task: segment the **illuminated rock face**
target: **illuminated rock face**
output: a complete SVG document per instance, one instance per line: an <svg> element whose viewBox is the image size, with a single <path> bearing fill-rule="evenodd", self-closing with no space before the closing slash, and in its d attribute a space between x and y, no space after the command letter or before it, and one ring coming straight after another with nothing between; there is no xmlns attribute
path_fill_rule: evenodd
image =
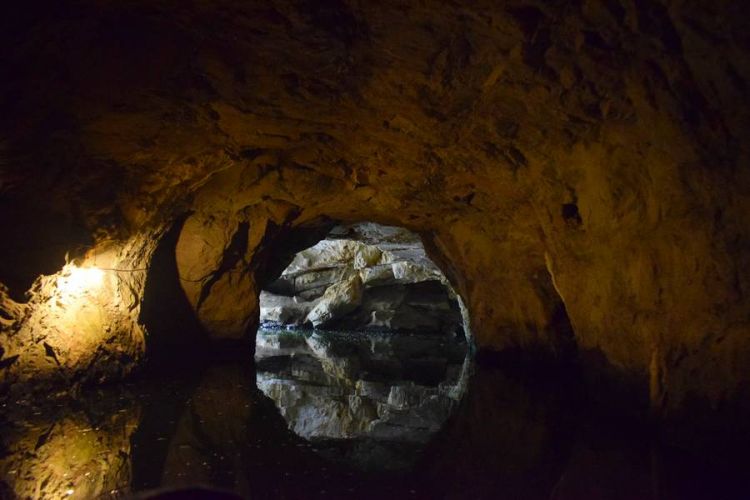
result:
<svg viewBox="0 0 750 500"><path fill-rule="evenodd" d="M89 259L81 265L68 264L56 275L43 276L36 280L29 294L30 301L19 305L0 289L3 309L10 312L2 323L3 367L0 371L0 386L19 394L33 389L50 390L77 391L84 383L118 380L132 371L141 360L145 352L144 331L137 321L145 274L142 270L130 270L135 248L121 248L114 254L101 256L98 263L108 267L104 269L94 266L96 259Z"/></svg>
<svg viewBox="0 0 750 500"><path fill-rule="evenodd" d="M750 73L741 4L690 2L668 7L659 1L498 5L494 2L436 7L392 2L271 2L174 3L147 7L88 0L68 9L35 1L10 12L0 34L6 53L0 90L5 108L0 122L3 198L22 207L31 247L45 246L45 228L63 223L81 228L100 245L110 238L125 248L141 243L133 267L147 268L160 231L182 214L190 213L176 247L185 294L214 338L247 337L258 314L257 292L285 266L284 258L324 235L331 221L373 221L403 226L418 232L469 308L477 343L482 349L563 352L570 341L557 328L564 304L582 358L627 381L657 410L679 409L692 397L708 408L726 400L745 401L750 355L750 257L749 132L747 98ZM3 366L34 372L38 364L8 363L17 346L41 352L32 323L49 303L35 290L23 313L5 298L2 340ZM14 244L3 245L0 274L18 284L48 270ZM137 300L132 311L106 319L116 349L138 352ZM139 295L138 276L125 275L120 283ZM4 217L2 234L19 234L13 218ZM85 358L70 358L78 370L87 371ZM123 367L133 363L122 359L106 363ZM83 241L70 235L67 248Z"/></svg>
<svg viewBox="0 0 750 500"><path fill-rule="evenodd" d="M307 325L316 328L355 331L375 331L458 334L463 337L461 312L455 293L447 279L427 257L419 237L403 229L368 223L334 228L325 239L310 248L298 253L278 278L266 286L260 297L260 323L265 326L277 327Z"/></svg>

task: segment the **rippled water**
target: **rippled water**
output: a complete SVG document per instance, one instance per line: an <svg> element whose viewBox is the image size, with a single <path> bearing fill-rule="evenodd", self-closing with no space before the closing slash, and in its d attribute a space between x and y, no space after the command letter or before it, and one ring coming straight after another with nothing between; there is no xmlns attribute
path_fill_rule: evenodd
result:
<svg viewBox="0 0 750 500"><path fill-rule="evenodd" d="M118 386L85 392L80 399L63 403L39 401L10 401L0 409L0 498L121 498L165 488L192 487L199 484L230 491L244 498L428 498L631 499L748 498L748 481L742 461L729 470L727 464L665 446L641 429L593 414L576 395L575 383L556 376L516 377L501 369L465 363L461 345L440 338L301 335L266 332L260 336L256 374L251 364L213 364Z"/></svg>

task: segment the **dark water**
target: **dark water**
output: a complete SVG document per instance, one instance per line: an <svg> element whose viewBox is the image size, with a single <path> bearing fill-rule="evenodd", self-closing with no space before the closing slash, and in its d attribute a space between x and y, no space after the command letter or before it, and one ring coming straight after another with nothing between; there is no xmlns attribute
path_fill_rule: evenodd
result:
<svg viewBox="0 0 750 500"><path fill-rule="evenodd" d="M575 383L556 376L541 376L530 382L499 369L465 363L461 345L442 340L414 337L362 339L349 336L294 336L271 332L260 337L256 374L250 364L216 364L111 388L88 391L78 400L64 403L20 401L6 403L0 415L0 498L118 498L156 489L206 485L234 492L245 498L428 498L619 499L750 498L742 463L728 469L727 464L666 446L643 430L591 412L576 395Z"/></svg>

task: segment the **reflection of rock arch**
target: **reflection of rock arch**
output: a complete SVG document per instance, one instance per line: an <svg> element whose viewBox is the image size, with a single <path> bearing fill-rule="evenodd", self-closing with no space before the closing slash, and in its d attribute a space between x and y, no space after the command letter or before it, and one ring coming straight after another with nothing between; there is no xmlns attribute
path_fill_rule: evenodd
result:
<svg viewBox="0 0 750 500"><path fill-rule="evenodd" d="M316 332L311 334L277 329L267 330L258 331L258 347L256 353L256 379L258 388L275 403L291 430L301 437L311 441L320 454L337 462L354 464L359 469L404 469L413 465L419 453L441 428L457 408L466 391L473 368L473 357L464 342L432 334L414 335L371 333Z"/></svg>

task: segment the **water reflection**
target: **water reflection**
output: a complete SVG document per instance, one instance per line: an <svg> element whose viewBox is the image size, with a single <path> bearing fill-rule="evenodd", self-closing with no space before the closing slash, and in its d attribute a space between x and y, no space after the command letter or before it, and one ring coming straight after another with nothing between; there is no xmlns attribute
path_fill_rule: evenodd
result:
<svg viewBox="0 0 750 500"><path fill-rule="evenodd" d="M412 464L421 448L441 427L455 409L467 386L470 367L465 341L436 335L371 334L333 332L308 333L275 329L267 330L258 331L256 348L257 386L275 402L290 429L300 436L314 443L316 451L328 458L354 464L362 469L394 469L405 468Z"/></svg>
<svg viewBox="0 0 750 500"><path fill-rule="evenodd" d="M131 404L127 394L111 394L102 399L96 394L90 394L85 399L74 404L39 405L23 400L4 405L0 420L2 439L0 443L0 498L75 498L86 499L104 495L116 497L128 489L132 479L131 464L131 438L138 425L140 414L139 406Z"/></svg>
<svg viewBox="0 0 750 500"><path fill-rule="evenodd" d="M388 361L387 346L367 350L384 356L342 354L355 348L324 347L325 352L352 359L347 368L325 367L308 348L281 340L274 349L303 349L298 356L272 356L261 362L261 380L279 380L285 398L309 402L322 397L309 387L335 388L344 404L330 425L299 424L308 436L323 436L309 441L292 432L310 411L305 402L283 417L273 400L255 387L253 367L231 363L199 367L126 386L93 392L68 404L13 401L0 408L0 498L118 498L162 488L191 487L200 484L231 491L244 498L409 498L638 499L747 498L747 458L740 457L733 468L663 445L642 429L594 416L555 376L541 375L542 384L529 384L498 369L478 367L468 381L468 388L460 401L438 409L425 403L434 397L444 402L457 400L448 388L461 386L461 356L439 358L434 350L419 348L426 365L443 367L432 371ZM359 439L377 420L378 403L398 416L396 429L384 439ZM375 471L363 456L400 461L410 467ZM392 387L420 388L415 400L390 398ZM349 396L372 398L375 411L368 414L349 402ZM452 414L426 444L424 439L453 404ZM378 396L363 396L362 382L381 384ZM394 448L422 450L402 456L380 442L399 444ZM427 413L424 433L410 418ZM361 444L328 447L343 441ZM344 460L354 456L356 468ZM393 383L380 379L394 374ZM314 368L296 362L307 359ZM322 385L323 380L341 385Z"/></svg>

